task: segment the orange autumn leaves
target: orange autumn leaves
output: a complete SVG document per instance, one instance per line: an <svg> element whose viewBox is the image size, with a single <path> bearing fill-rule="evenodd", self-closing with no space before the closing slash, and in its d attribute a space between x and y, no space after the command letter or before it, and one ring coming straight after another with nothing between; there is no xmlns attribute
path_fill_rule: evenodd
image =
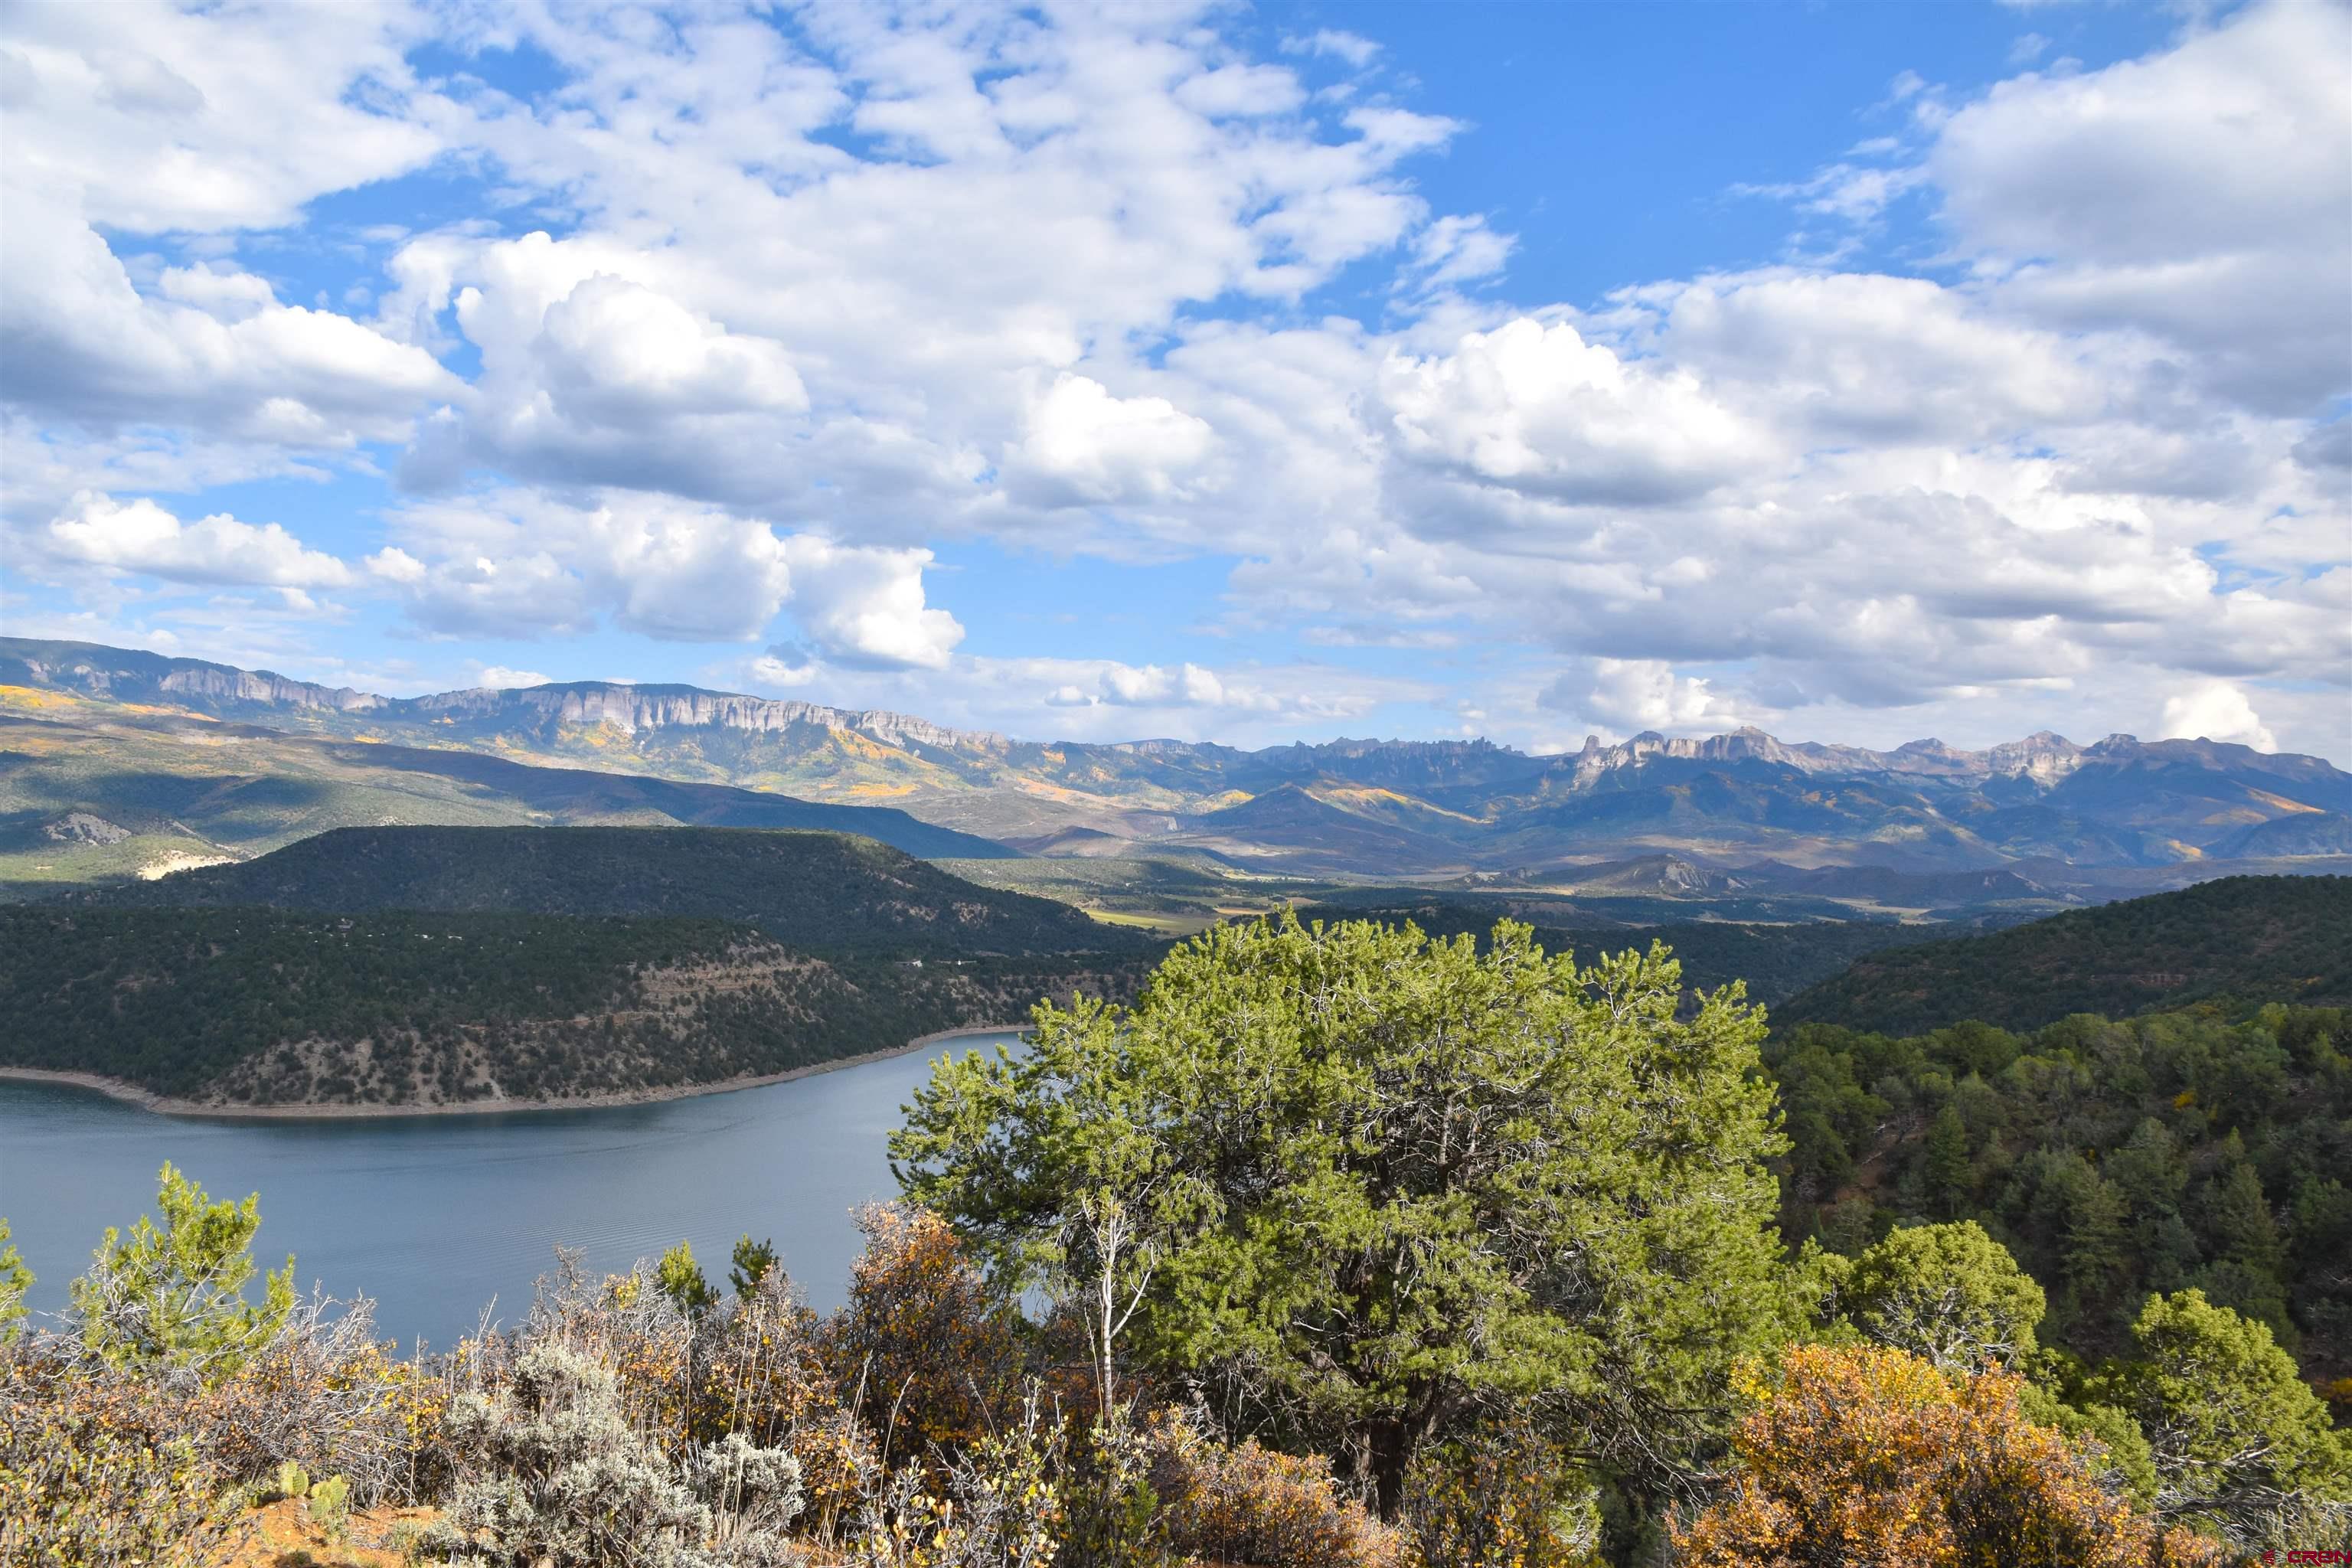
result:
<svg viewBox="0 0 2352 1568"><path fill-rule="evenodd" d="M1760 1403L1736 1432L1734 1473L1727 1495L1675 1537L1684 1561L1738 1568L1802 1568L1834 1563L1851 1568L2011 1568L2016 1564L2063 1563L2085 1568L2162 1568L2223 1562L2218 1547L2181 1531L2161 1531L2102 1487L2079 1452L2057 1431L2029 1422L2019 1409L2023 1381L2003 1372L1950 1377L1914 1355L1877 1347L1796 1346L1785 1352L1776 1384L1752 1366L1743 1373L1741 1392Z"/></svg>

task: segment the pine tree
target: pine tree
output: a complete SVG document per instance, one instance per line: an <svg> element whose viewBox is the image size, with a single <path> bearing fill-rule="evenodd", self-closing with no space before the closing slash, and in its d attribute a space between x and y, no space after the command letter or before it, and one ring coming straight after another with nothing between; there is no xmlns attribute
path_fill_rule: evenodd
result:
<svg viewBox="0 0 2352 1568"><path fill-rule="evenodd" d="M1362 921L1307 928L1289 919L1217 929L1171 952L1132 1013L1087 1004L1039 1009L1025 1053L941 1062L891 1147L909 1197L938 1208L976 1242L1005 1284L1025 1285L1054 1266L1081 1195L1112 1193L1143 1225L1131 1258L1151 1259L1129 1342L1141 1355L1345 1458L1391 1518L1414 1452L1466 1412L1513 1403L1537 1412L1626 1489L1660 1485L1721 1422L1730 1364L1769 1337L1778 1320L1770 1089L1757 1074L1762 1019L1732 987L1684 1008L1679 970L1663 947L1607 957L1587 970L1538 949L1527 926L1499 923L1488 950Z"/></svg>
<svg viewBox="0 0 2352 1568"><path fill-rule="evenodd" d="M683 1311L692 1314L707 1310L718 1299L694 1256L689 1241L684 1240L664 1253L656 1265L656 1287Z"/></svg>
<svg viewBox="0 0 2352 1568"><path fill-rule="evenodd" d="M772 1239L756 1242L746 1233L741 1236L732 1248L730 1284L738 1298L749 1298L778 1262L778 1255Z"/></svg>
<svg viewBox="0 0 2352 1568"><path fill-rule="evenodd" d="M227 1374L274 1332L294 1305L291 1255L281 1270L263 1275L263 1300L257 1305L242 1295L257 1270L248 1249L260 1224L256 1193L240 1203L212 1201L202 1187L166 1162L160 1171L157 1205L163 1226L142 1215L126 1239L114 1226L108 1229L87 1273L69 1283L69 1318L89 1349L115 1365L189 1367L210 1378Z"/></svg>
<svg viewBox="0 0 2352 1568"><path fill-rule="evenodd" d="M1927 1212L1938 1219L1953 1219L1969 1210L1970 1194L1970 1142L1965 1122L1956 1106L1948 1102L1937 1114L1927 1133L1921 1169L1923 1196Z"/></svg>

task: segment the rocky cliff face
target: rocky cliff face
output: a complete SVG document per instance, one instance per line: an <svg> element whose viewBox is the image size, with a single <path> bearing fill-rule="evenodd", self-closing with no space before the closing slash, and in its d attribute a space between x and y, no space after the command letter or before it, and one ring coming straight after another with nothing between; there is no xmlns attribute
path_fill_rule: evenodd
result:
<svg viewBox="0 0 2352 1568"><path fill-rule="evenodd" d="M691 687L625 685L617 683L565 683L520 689L476 689L389 702L392 710L480 721L511 719L530 725L548 721L578 726L610 725L630 733L676 728L713 728L776 733L802 726L852 731L894 745L956 751L1002 751L1007 743L1002 736L983 731L962 731L887 710L849 710L802 701L711 691Z"/></svg>
<svg viewBox="0 0 2352 1568"><path fill-rule="evenodd" d="M205 665L174 669L157 681L157 690L171 696L203 699L220 703L286 706L359 712L383 707L389 700L374 694L291 680L268 672L252 672Z"/></svg>
<svg viewBox="0 0 2352 1568"><path fill-rule="evenodd" d="M1920 779L1981 780L1991 777L2024 775L2046 786L2058 783L2100 748L2084 748L2048 731L1971 752L1931 738L1908 742L1890 752L1822 742L1787 743L1752 726L1710 738L1669 738L1651 731L1612 746L1590 736L1572 764L1577 785L1587 786L1610 772L1659 758L1719 763L1762 762L1821 775L1886 774ZM2111 758L2140 745L2134 736L2114 736L2099 744Z"/></svg>
<svg viewBox="0 0 2352 1568"><path fill-rule="evenodd" d="M97 698L205 707L256 706L358 712L383 707L388 700L374 694L294 680L266 671L249 671L198 660L169 658L136 650L120 650L88 645L0 638L0 677L16 683L75 692Z"/></svg>
<svg viewBox="0 0 2352 1568"><path fill-rule="evenodd" d="M1996 776L2025 776L2045 785L2053 784L2081 765L2085 749L2046 730L2020 741L1995 745L1979 755L1988 772ZM2111 737L2137 744L2132 737Z"/></svg>

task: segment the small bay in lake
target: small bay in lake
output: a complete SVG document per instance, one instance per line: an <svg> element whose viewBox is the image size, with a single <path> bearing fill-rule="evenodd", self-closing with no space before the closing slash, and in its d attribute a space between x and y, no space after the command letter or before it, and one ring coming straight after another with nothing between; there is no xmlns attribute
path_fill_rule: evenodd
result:
<svg viewBox="0 0 2352 1568"><path fill-rule="evenodd" d="M219 1198L261 1194L256 1259L273 1268L295 1253L298 1288L374 1297L382 1332L445 1348L475 1327L485 1305L510 1325L528 1310L533 1279L554 1264L554 1245L582 1247L591 1272L616 1271L688 1238L713 1283L723 1287L729 1252L739 1235L774 1239L783 1265L814 1307L838 1306L860 1241L849 1212L856 1204L896 1196L886 1141L937 1058L1016 1040L1009 1034L963 1037L898 1055L754 1089L639 1105L569 1110L334 1120L209 1120L163 1116L79 1089L0 1080L0 1211L38 1280L28 1302L36 1311L56 1311L108 1225L127 1228L153 1207L156 1170L168 1159Z"/></svg>

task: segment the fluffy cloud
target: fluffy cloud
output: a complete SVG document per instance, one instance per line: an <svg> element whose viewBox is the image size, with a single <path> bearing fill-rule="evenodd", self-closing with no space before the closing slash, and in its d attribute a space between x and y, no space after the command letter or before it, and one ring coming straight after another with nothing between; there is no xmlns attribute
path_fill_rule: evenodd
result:
<svg viewBox="0 0 2352 1568"><path fill-rule="evenodd" d="M1184 479L1197 469L1211 449L1213 436L1208 425L1158 396L1115 398L1099 381L1066 372L1058 374L1030 406L1024 440L1007 455L1008 489L1016 499L1040 506L1150 504L1182 498Z"/></svg>
<svg viewBox="0 0 2352 1568"><path fill-rule="evenodd" d="M2161 737L2200 739L2242 743L2264 752L2277 750L2273 735L2263 723L2245 691L2231 683L2212 680L2169 696L2163 706Z"/></svg>
<svg viewBox="0 0 2352 1568"><path fill-rule="evenodd" d="M793 617L817 649L833 661L855 667L936 669L944 667L965 630L948 611L927 606L922 573L933 557L929 550L847 547L802 535L785 542L793 576L791 601Z"/></svg>
<svg viewBox="0 0 2352 1568"><path fill-rule="evenodd" d="M14 19L1 60L12 105L0 175L9 221L0 231L0 356L8 365L4 398L14 408L105 427L140 421L165 422L210 436L295 447L340 447L365 438L398 438L427 398L458 396L462 385L430 357L333 312L281 304L266 280L230 266L164 268L142 293L100 227L125 234L206 233L289 224L313 196L422 166L443 145L403 57L398 14L369 6L327 7L297 15L234 7L213 16L136 2L121 5L43 7Z"/></svg>
<svg viewBox="0 0 2352 1568"><path fill-rule="evenodd" d="M420 34L401 8L366 4L290 10L243 4L204 11L146 0L119 0L103 7L39 6L11 16L5 58L11 106L8 171L70 195L90 223L142 233L269 227L293 223L311 197L419 168L442 148L427 96L418 94L403 47Z"/></svg>
<svg viewBox="0 0 2352 1568"><path fill-rule="evenodd" d="M381 595L438 636L547 637L605 627L667 640L772 644L744 679L1024 727L1333 724L1398 699L1381 649L1432 651L1497 729L1526 739L1570 716L1613 729L1717 727L1742 717L1870 731L1899 707L1936 728L2126 728L2170 691L2189 722L2340 746L2313 692L2352 668L2352 521L2341 345L2352 332L2351 14L2337 5L2254 5L2107 68L2025 74L1973 95L1906 77L1879 110L1890 133L1770 189L1812 233L1847 224L1838 261L1641 279L1598 301L1528 298L1491 215L1435 210L1412 174L1465 127L1397 101L1370 40L1320 33L1257 60L1213 10L803 9L786 26L713 6L651 25L628 12L142 11L132 32L55 6L11 31L0 311L11 543L101 594L109 572ZM1184 647L1131 658L1027 660L970 647L927 548L946 538L1151 566L1214 559L1223 596L1162 616L1267 642L1263 668ZM379 463L401 476L376 537L322 552L172 493L288 470L372 480ZM341 231L314 199L428 168L459 200L425 233ZM509 51L547 64L529 91L419 79L404 51L432 30L442 59ZM269 258L305 246L367 258L308 303ZM1334 651L1335 665L1284 664L1281 641Z"/></svg>
<svg viewBox="0 0 2352 1568"><path fill-rule="evenodd" d="M1230 700L1227 688L1213 670L1189 662L1175 666L1107 664L1090 688L1071 681L1052 689L1045 700L1055 707L1089 707L1093 706L1156 707L1226 706ZM1269 700L1243 687L1230 695L1242 706L1266 706Z"/></svg>
<svg viewBox="0 0 2352 1568"><path fill-rule="evenodd" d="M566 504L527 491L510 490L406 507L394 518L394 543L368 560L369 570L430 630L453 635L532 636L584 631L606 617L620 628L670 641L744 641L759 636L791 595L785 543L770 526L710 509L618 493L591 505Z"/></svg>
<svg viewBox="0 0 2352 1568"><path fill-rule="evenodd" d="M1733 728L1749 720L1737 703L1712 690L1708 679L1681 676L1665 661L1604 658L1592 660L1583 675L1563 675L1544 691L1539 700L1547 708L1575 716L1618 734L1652 731L1672 734L1709 734Z"/></svg>
<svg viewBox="0 0 2352 1568"><path fill-rule="evenodd" d="M49 554L59 561L142 574L180 583L266 586L288 589L343 586L354 580L351 568L334 556L307 548L277 522L256 525L219 513L186 524L152 500L142 498L121 503L104 494L83 492L75 496L71 511L50 521L45 542Z"/></svg>
<svg viewBox="0 0 2352 1568"><path fill-rule="evenodd" d="M1300 726L1360 722L1392 704L1426 703L1437 689L1425 680L1369 674L1325 663L1139 665L1101 658L999 658L958 654L939 669L858 670L823 666L824 700L913 711L952 725L1042 738L1121 740L1143 735L1264 743ZM779 650L742 669L751 685L810 695L794 650ZM781 666L782 680L772 678L771 666Z"/></svg>
<svg viewBox="0 0 2352 1568"><path fill-rule="evenodd" d="M772 525L720 510L612 491L590 504L561 502L530 490L510 489L449 500L414 502L394 517L395 542L366 559L369 575L423 626L446 635L532 637L581 633L606 622L623 630L669 641L747 641L759 637L788 608L818 655L842 666L887 669L941 668L964 632L950 613L926 605L923 570L932 561L929 551L845 545L805 534L780 534ZM779 684L789 665L777 660L763 669L763 679Z"/></svg>
<svg viewBox="0 0 2352 1568"><path fill-rule="evenodd" d="M44 195L10 184L5 195L10 221L0 226L0 356L8 365L4 398L15 409L107 426L143 421L172 423L207 433L300 447L344 447L363 437L401 437L411 416L433 398L462 396L462 384L430 356L336 313L277 303L267 283L247 274L185 270L164 274L166 299L142 296L102 237Z"/></svg>
<svg viewBox="0 0 2352 1568"><path fill-rule="evenodd" d="M552 678L538 671L514 668L494 664L484 664L476 666L474 673L475 685L482 688L495 689L523 689L551 683Z"/></svg>
<svg viewBox="0 0 2352 1568"><path fill-rule="evenodd" d="M394 308L432 321L436 296L447 297L458 330L479 353L482 370L467 408L438 417L425 427L403 468L410 482L427 489L454 485L476 464L565 483L600 481L715 499L739 499L762 489L756 477L806 435L809 395L788 353L773 340L735 331L689 309L660 286L662 268L633 251L593 239L558 241L541 231L512 241L454 247L446 237L424 242L404 275L422 300ZM462 267L477 282L455 288Z"/></svg>
<svg viewBox="0 0 2352 1568"><path fill-rule="evenodd" d="M2352 12L2338 5L2275 0L2252 5L2152 57L2080 75L2023 75L1958 110L1940 127L1927 164L1958 237L1987 265L2012 270L2000 287L2002 297L2042 319L2071 326L2131 326L2156 331L2194 353L2184 369L2278 412L2302 412L2343 386L2343 344L2352 334Z"/></svg>
<svg viewBox="0 0 2352 1568"><path fill-rule="evenodd" d="M1573 326L1520 319L1492 332L1466 334L1451 355L1424 359L1393 358L1383 370L1382 389L1405 455L1446 465L1465 478L1572 503L1640 505L1701 495L1769 456L1759 433L1713 399L1691 371L1628 362L1605 346L1587 342Z"/></svg>

